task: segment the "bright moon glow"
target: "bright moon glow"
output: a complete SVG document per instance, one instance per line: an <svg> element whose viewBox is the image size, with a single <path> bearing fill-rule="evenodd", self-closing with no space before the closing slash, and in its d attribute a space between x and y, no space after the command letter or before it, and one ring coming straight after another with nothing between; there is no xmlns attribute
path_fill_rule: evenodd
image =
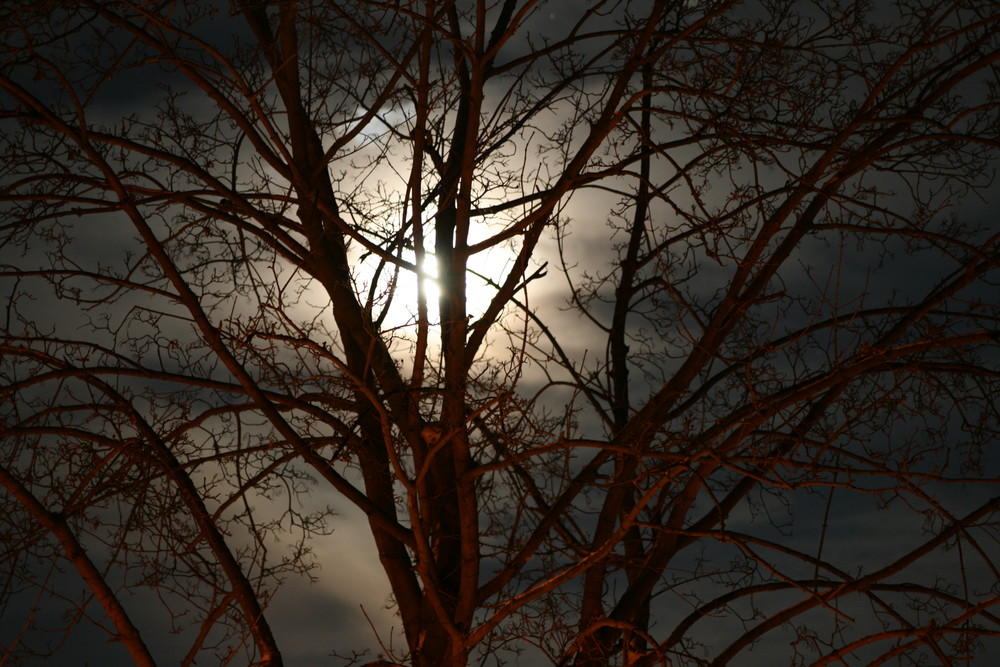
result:
<svg viewBox="0 0 1000 667"><path fill-rule="evenodd" d="M502 283L514 262L514 256L509 250L502 248L493 248L470 257L468 263L465 292L466 300L466 312L474 321L485 312L496 293L498 284ZM389 313L384 322L384 328L404 327L416 323L418 293L417 286L418 276L412 271L401 269L396 276L396 282ZM426 301L429 323L436 324L440 323L439 302L441 291L437 280L438 272L437 258L431 254L425 254L423 265L423 288ZM415 259L411 256L404 258L412 263Z"/></svg>

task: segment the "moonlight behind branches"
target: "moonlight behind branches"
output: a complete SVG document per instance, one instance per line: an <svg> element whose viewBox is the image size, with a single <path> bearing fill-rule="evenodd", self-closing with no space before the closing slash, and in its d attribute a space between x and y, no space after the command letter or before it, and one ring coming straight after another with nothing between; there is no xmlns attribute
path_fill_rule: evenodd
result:
<svg viewBox="0 0 1000 667"><path fill-rule="evenodd" d="M81 650L98 664L334 665L378 659L418 667L512 664L575 666L964 663L1000 651L997 461L1000 226L991 181L999 135L1000 12L994 0L868 2L617 0L581 2L524 0L138 2L11 0L0 9L0 331L0 663L77 664ZM350 559L377 567L375 608L332 582Z"/></svg>

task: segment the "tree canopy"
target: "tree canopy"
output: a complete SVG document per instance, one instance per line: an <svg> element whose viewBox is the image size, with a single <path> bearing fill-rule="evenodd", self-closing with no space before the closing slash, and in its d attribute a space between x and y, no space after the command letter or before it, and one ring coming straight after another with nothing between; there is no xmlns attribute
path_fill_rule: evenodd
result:
<svg viewBox="0 0 1000 667"><path fill-rule="evenodd" d="M1000 10L993 0L867 2L860 0L234 0L230 1L9 0L0 9L0 208L0 663L33 665L84 648L108 664L320 664L495 665L956 664L1000 651L997 433L1000 422L1000 229L992 180L1000 137ZM325 585L350 554L378 564L386 610L359 606L355 590ZM312 580L338 612L294 621L282 596Z"/></svg>

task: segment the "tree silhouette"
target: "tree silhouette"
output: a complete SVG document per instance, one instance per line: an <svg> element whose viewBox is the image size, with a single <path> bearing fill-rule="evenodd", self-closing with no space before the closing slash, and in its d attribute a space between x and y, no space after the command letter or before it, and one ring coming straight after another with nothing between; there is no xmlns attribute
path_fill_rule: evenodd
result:
<svg viewBox="0 0 1000 667"><path fill-rule="evenodd" d="M0 350L0 446L3 662L26 664L101 633L124 645L135 664L284 664L271 601L282 582L331 569L310 548L366 549L338 540L336 509L351 505L365 516L406 645L384 646L381 660L418 666L521 663L567 665L822 664L956 664L998 649L1000 592L995 446L998 421L998 244L990 184L999 134L1000 13L992 0L868 2L433 0L152 2L14 0L0 8L0 186L4 312ZM352 649L386 642L382 635L327 649L363 662Z"/></svg>

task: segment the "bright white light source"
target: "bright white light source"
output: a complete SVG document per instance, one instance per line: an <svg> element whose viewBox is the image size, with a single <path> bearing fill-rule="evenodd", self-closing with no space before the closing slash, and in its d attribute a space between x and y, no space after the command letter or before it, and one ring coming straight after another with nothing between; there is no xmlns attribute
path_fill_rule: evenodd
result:
<svg viewBox="0 0 1000 667"><path fill-rule="evenodd" d="M480 253L470 258L465 278L466 282L465 289L466 314L476 320L485 312L496 293L497 287L504 279L513 262L513 257L508 250L496 248L489 251ZM396 292L391 309L393 321L402 324L397 308L401 308L406 314L401 318L408 322L412 322L417 313L417 276L413 271L401 270L396 278ZM427 305L428 317L432 324L440 323L439 300L441 296L441 288L438 281L438 264L435 256L429 254L424 257L422 286Z"/></svg>

